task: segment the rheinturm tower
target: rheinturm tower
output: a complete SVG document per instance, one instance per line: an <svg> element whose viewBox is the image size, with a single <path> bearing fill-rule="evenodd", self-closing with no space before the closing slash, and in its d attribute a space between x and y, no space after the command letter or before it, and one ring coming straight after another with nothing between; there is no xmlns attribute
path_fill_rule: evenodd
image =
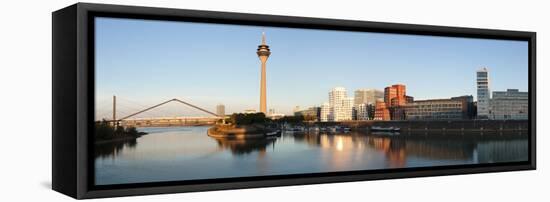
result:
<svg viewBox="0 0 550 202"><path fill-rule="evenodd" d="M257 54L261 62L261 71L260 92L260 112L267 114L266 97L266 64L267 60L271 53L268 45L266 45L265 33L262 33L262 41L261 45L259 45L257 50Z"/></svg>

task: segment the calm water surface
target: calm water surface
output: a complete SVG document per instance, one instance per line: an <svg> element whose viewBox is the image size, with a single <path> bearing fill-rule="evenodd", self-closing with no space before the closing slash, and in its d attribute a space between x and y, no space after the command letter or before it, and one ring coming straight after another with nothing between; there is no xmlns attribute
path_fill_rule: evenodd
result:
<svg viewBox="0 0 550 202"><path fill-rule="evenodd" d="M526 161L528 156L528 146L527 137L519 138L493 138L445 136L441 135L419 136L396 135L384 136L353 132L342 134L284 134L278 138L243 140L216 139L206 135L207 126L193 127L141 128L137 130L150 133L132 141L96 145L95 174L96 185L169 181L271 175L362 170L464 164L521 161Z"/></svg>

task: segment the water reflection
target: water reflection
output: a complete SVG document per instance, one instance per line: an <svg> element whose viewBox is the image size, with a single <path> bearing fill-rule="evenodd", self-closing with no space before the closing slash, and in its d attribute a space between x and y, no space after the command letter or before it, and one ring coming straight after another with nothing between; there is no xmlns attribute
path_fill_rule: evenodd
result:
<svg viewBox="0 0 550 202"><path fill-rule="evenodd" d="M104 142L97 144L95 144L95 157L98 158L112 158L116 156L124 149L131 149L136 147L137 143L136 139L129 139L127 140L121 140L108 142Z"/></svg>
<svg viewBox="0 0 550 202"><path fill-rule="evenodd" d="M236 138L221 138L209 137L216 141L220 149L225 149L231 151L232 154L237 155L242 155L257 151L261 154L266 154L266 149L269 145L274 144L276 139L275 137L261 138L238 139Z"/></svg>
<svg viewBox="0 0 550 202"><path fill-rule="evenodd" d="M305 143L323 148L333 148L337 151L341 151L347 148L362 149L360 148L369 147L382 152L386 157L390 167L405 167L407 164L407 157L419 158L428 158L432 160L449 160L474 161L471 163L486 163L510 161L520 161L527 160L527 140L525 136L521 136L483 137L478 137L473 134L458 136L442 136L438 137L432 135L376 135L357 132L353 133L329 134L310 134L306 133L298 134L294 134L293 137L296 141Z"/></svg>
<svg viewBox="0 0 550 202"><path fill-rule="evenodd" d="M207 127L181 127L179 128L151 128L139 129L150 133L135 140L98 144L95 148L96 184L111 184L233 177L305 173L379 169L447 165L504 162L525 161L528 157L528 143L526 135L510 134L481 135L471 134L374 134L356 132L342 133L284 133L279 137L248 139L214 138L206 135Z"/></svg>

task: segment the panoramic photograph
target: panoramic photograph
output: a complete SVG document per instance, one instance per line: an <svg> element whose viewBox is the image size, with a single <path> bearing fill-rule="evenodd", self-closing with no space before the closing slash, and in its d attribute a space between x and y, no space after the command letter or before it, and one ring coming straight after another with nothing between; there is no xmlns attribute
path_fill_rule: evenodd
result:
<svg viewBox="0 0 550 202"><path fill-rule="evenodd" d="M312 29L96 17L95 22L95 55L94 184L108 185L337 172L380 170L520 162L529 161L529 142L528 41L523 41Z"/></svg>

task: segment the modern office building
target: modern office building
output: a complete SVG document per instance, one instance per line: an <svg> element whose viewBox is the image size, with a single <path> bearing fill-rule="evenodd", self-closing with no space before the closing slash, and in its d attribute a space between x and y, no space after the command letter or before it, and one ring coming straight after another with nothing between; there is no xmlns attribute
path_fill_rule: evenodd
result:
<svg viewBox="0 0 550 202"><path fill-rule="evenodd" d="M463 119L467 116L465 112L463 107L464 103L462 99L430 99L428 100L419 100L409 103L405 107L405 116L407 120L458 120Z"/></svg>
<svg viewBox="0 0 550 202"><path fill-rule="evenodd" d="M330 107L329 103L323 103L320 108L320 120L321 122L325 122L330 121Z"/></svg>
<svg viewBox="0 0 550 202"><path fill-rule="evenodd" d="M489 118L489 114L490 94L490 86L489 73L487 68L482 68L476 72L477 82L477 118L480 119L487 119Z"/></svg>
<svg viewBox="0 0 550 202"><path fill-rule="evenodd" d="M377 100L375 106L375 111L374 120L381 120L386 121L391 120L390 116L390 112L385 103L383 100Z"/></svg>
<svg viewBox="0 0 550 202"><path fill-rule="evenodd" d="M337 87L332 89L329 93L329 102L328 104L329 112L327 116L321 112L319 116L321 121L325 120L325 116L327 121L340 121L353 120L353 112L354 98L347 97L347 92L345 88L341 87ZM324 111L322 105L320 111Z"/></svg>
<svg viewBox="0 0 550 202"><path fill-rule="evenodd" d="M387 107L401 106L405 104L406 104L407 99L406 94L406 86L402 84L394 84L396 85L389 86L384 89L384 101Z"/></svg>
<svg viewBox="0 0 550 202"><path fill-rule="evenodd" d="M334 87L329 93L329 104L331 108L332 108L341 103L343 99L347 98L347 92L345 88L341 87Z"/></svg>
<svg viewBox="0 0 550 202"><path fill-rule="evenodd" d="M374 107L377 99L384 99L384 92L379 90L373 89L359 89L354 92L354 99L353 120L369 120L373 119L374 115Z"/></svg>
<svg viewBox="0 0 550 202"><path fill-rule="evenodd" d="M339 110L341 110L338 114L337 112L338 117L335 118L335 120L340 121L344 121L353 120L353 112L354 98L352 97L348 97L343 100L341 106L343 107Z"/></svg>
<svg viewBox="0 0 550 202"><path fill-rule="evenodd" d="M369 120L370 115L369 108L369 104L361 103L363 104L359 104L355 105L356 119L357 120Z"/></svg>
<svg viewBox="0 0 550 202"><path fill-rule="evenodd" d="M466 95L462 96L454 97L450 98L453 100L458 100L462 102L463 104L462 103L463 110L462 108L463 115L463 119L474 119L476 116L476 106L472 95Z"/></svg>
<svg viewBox="0 0 550 202"><path fill-rule="evenodd" d="M339 102L341 103L336 103L333 108L332 113L333 121L344 121L353 120L353 98L348 98L346 97Z"/></svg>
<svg viewBox="0 0 550 202"><path fill-rule="evenodd" d="M329 93L329 100L330 110L329 121L335 121L352 120L353 111L353 98L348 98L346 89L342 87L337 87L332 89ZM350 99L351 101L351 106L350 103Z"/></svg>
<svg viewBox="0 0 550 202"><path fill-rule="evenodd" d="M359 89L354 92L354 103L355 105L364 104L373 104L373 106L376 102L376 100L384 97L384 92L374 89Z"/></svg>
<svg viewBox="0 0 550 202"><path fill-rule="evenodd" d="M216 107L216 114L219 116L223 116L227 115L225 113L225 106L222 104L218 104Z"/></svg>
<svg viewBox="0 0 550 202"><path fill-rule="evenodd" d="M408 103L413 101L415 99L411 96L406 96L406 86L402 84L394 84L396 85L389 86L384 89L384 100L385 106L389 111L390 116L390 120L405 120L405 115L404 106Z"/></svg>
<svg viewBox="0 0 550 202"><path fill-rule="evenodd" d="M518 120L528 120L528 96L528 92L521 92L517 89L507 89L507 91L494 91L492 94L492 98L489 105L489 118L499 120L507 120L511 119Z"/></svg>

